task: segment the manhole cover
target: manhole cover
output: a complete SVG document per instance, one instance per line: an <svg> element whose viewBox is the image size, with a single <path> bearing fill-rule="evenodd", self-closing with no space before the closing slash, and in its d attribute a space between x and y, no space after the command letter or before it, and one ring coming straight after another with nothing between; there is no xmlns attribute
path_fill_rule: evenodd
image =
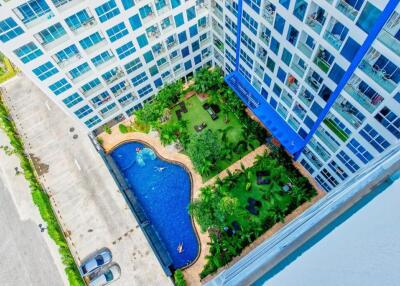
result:
<svg viewBox="0 0 400 286"><path fill-rule="evenodd" d="M77 139L78 137L78 135L76 133L74 136L73 134L73 139Z"/></svg>
<svg viewBox="0 0 400 286"><path fill-rule="evenodd" d="M71 132L72 132L76 129L74 127L70 127L69 130Z"/></svg>

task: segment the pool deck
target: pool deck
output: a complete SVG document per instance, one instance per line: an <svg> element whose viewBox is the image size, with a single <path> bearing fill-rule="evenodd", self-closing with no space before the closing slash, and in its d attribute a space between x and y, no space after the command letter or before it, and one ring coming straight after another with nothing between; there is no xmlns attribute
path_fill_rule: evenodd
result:
<svg viewBox="0 0 400 286"><path fill-rule="evenodd" d="M112 134L101 133L98 137L102 139L102 144L103 148L106 153L110 152L115 148L125 142L134 141L141 141L150 145L156 150L158 154L168 160L179 162L185 166L190 171L192 178L192 200L198 197L200 193L200 189L215 182L218 177L222 179L228 175L227 169L231 172L241 169L242 164L247 168L254 164L256 156L268 151L267 145L262 145L245 156L217 175L203 183L202 177L195 170L193 165L189 157L181 153L171 145L163 146L159 140L159 136L157 132L151 132L147 134L139 132L133 132L122 134L119 130L118 124L111 128ZM208 242L210 241L207 233L202 233L198 224L195 221L194 223L201 247L198 259L190 266L183 271L186 281L188 285L200 285L212 277L207 277L201 282L199 278L199 274L202 270L206 262L205 256L208 254L209 248ZM309 202L305 203L285 218L285 223L289 222L326 194L317 185L312 177L303 169L301 165L295 163L295 165L303 175L309 178L311 183L319 194ZM269 230L261 236L254 242L243 250L241 255L224 267L221 268L220 271L231 265L270 236L285 225L283 223L279 223ZM129 119L124 123L129 124Z"/></svg>

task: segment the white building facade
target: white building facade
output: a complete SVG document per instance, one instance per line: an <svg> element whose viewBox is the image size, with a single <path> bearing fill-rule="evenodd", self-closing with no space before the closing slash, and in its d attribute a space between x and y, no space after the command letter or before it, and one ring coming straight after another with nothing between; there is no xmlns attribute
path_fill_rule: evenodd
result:
<svg viewBox="0 0 400 286"><path fill-rule="evenodd" d="M15 63L51 98L73 116L78 117L91 131L110 121L118 121L129 116L147 100L165 83L192 75L195 70L207 64L220 66L226 74L226 81L287 151L300 162L326 191L330 191L399 143L400 133L400 6L398 0L214 0L210 2L174 0L127 0L93 1L43 0L23 1L0 1L0 49Z"/></svg>

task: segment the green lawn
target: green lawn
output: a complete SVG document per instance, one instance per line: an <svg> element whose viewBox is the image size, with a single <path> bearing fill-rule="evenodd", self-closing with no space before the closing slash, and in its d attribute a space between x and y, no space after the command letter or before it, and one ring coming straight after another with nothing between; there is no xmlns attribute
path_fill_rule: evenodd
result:
<svg viewBox="0 0 400 286"><path fill-rule="evenodd" d="M207 101L202 101L195 95L184 101L188 112L186 113L182 113L182 120L187 120L187 130L190 137L198 132L193 127L202 123L206 123L208 127L199 132L204 132L208 129L215 131L219 131L218 133L222 135L222 130L228 128L227 135L227 139L233 148L241 141L245 140L242 133L242 127L243 125L233 113L228 113L228 122L224 123L225 115L221 112L218 113L218 119L212 120L210 116L202 106ZM217 163L217 168L208 176L205 179L211 178L251 151L258 147L261 144L256 140L252 140L250 143L252 147L245 152L238 154L233 151L233 156L228 160L219 160ZM170 120L174 123L178 121L175 111L181 108L177 105L172 110L172 115Z"/></svg>

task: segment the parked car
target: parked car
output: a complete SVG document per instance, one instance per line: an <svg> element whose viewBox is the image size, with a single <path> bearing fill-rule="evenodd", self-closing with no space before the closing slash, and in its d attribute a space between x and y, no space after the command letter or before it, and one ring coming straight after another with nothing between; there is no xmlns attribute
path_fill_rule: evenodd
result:
<svg viewBox="0 0 400 286"><path fill-rule="evenodd" d="M87 276L95 272L95 271L108 264L112 261L112 256L111 251L107 248L102 248L94 253L84 260L84 261L79 268L80 273L82 277Z"/></svg>
<svg viewBox="0 0 400 286"><path fill-rule="evenodd" d="M89 284L89 286L105 286L119 279L121 274L121 270L119 265L115 263L105 267L100 271L94 275Z"/></svg>

